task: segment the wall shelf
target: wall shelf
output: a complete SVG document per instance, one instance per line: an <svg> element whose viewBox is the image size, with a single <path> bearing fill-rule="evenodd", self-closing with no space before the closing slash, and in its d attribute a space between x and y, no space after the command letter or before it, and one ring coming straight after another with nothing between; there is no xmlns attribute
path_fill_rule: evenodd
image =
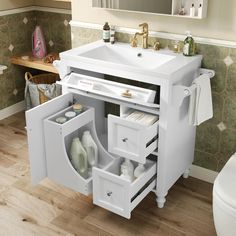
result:
<svg viewBox="0 0 236 236"><path fill-rule="evenodd" d="M23 60L21 56L14 56L16 57L12 57L10 61L11 61L12 64L18 65L26 67L40 70L54 73L58 74L58 72L57 70L52 64L43 62L43 60L35 58L31 56L29 56L29 59L25 60L24 58Z"/></svg>
<svg viewBox="0 0 236 236"><path fill-rule="evenodd" d="M186 18L197 19L202 19L206 17L207 15L208 0L190 0L192 1L186 0L173 0L172 3L172 15L175 16ZM194 17L190 16L190 8L192 5L193 3L195 7L195 15ZM202 6L202 16L198 17L198 10L200 3ZM185 11L185 15L179 15L179 12L182 7L183 7Z"/></svg>

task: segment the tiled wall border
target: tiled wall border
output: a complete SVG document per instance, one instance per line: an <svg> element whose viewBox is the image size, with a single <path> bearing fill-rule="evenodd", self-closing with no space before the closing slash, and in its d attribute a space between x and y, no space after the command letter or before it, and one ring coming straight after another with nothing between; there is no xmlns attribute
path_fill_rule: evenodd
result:
<svg viewBox="0 0 236 236"><path fill-rule="evenodd" d="M195 42L203 44L219 46L227 47L232 48L236 48L236 41L231 41L216 39L207 38L199 37L195 37L194 35ZM178 40L183 41L187 35L168 33L152 31L149 31L149 35L153 37L161 38L165 39ZM73 21L73 19L70 23L71 26L76 27L94 29L101 30L103 26L104 25L99 24L82 22L78 21ZM138 31L138 29L122 27L116 27L116 31L122 33L134 34L134 33Z"/></svg>
<svg viewBox="0 0 236 236"><path fill-rule="evenodd" d="M30 7L25 7L13 9L0 11L0 16L10 15L13 14L26 12L33 11L40 11L56 13L67 14L71 14L71 10L66 9L54 8L47 7L33 6L28 6Z"/></svg>

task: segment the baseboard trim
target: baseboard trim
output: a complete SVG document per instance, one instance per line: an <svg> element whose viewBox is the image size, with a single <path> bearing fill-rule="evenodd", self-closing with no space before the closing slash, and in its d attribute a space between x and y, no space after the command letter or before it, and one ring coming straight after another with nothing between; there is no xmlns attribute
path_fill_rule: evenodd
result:
<svg viewBox="0 0 236 236"><path fill-rule="evenodd" d="M2 16L14 14L26 12L35 11L40 11L56 13L67 14L71 14L71 10L67 9L55 8L49 7L33 6L29 6L27 7L23 7L14 9L4 10L0 11L0 16Z"/></svg>
<svg viewBox="0 0 236 236"><path fill-rule="evenodd" d="M24 110L25 110L25 102L24 100L11 106L3 109L1 110L0 111L0 120L4 119L8 117Z"/></svg>
<svg viewBox="0 0 236 236"><path fill-rule="evenodd" d="M208 38L200 37L194 37L195 42L202 44L212 45L219 46L227 47L232 48L236 48L236 42L232 41L223 40L219 39ZM162 32L153 31L149 31L149 35L153 37L182 41L186 38L186 35L182 34L177 34ZM86 28L93 29L102 30L103 25L99 24L91 23L76 21L72 20L70 23L71 26L76 27ZM138 29L123 27L116 27L116 31L118 32L132 34L136 34L134 33L138 31Z"/></svg>
<svg viewBox="0 0 236 236"><path fill-rule="evenodd" d="M192 165L190 169L190 176L196 178L210 183L214 183L215 180L218 174L219 173L205 168L194 165Z"/></svg>

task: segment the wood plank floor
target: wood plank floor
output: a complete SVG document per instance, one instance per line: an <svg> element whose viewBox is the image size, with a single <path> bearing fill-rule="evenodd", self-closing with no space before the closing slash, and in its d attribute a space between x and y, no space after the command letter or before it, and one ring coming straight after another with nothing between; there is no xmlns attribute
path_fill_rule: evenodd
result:
<svg viewBox="0 0 236 236"><path fill-rule="evenodd" d="M37 186L31 186L30 178L26 136L24 114L20 113L1 121L0 122L0 236L29 236L33 235L52 236L56 235L101 236L110 236L114 235L125 236L173 236L187 235L190 236L207 236L216 235L214 228L212 214L212 185L193 178L190 178L186 180L180 179L170 191L167 198L166 206L162 209L157 208L155 202L155 195L152 193L147 196L132 213L132 220L127 220L92 204L92 199L46 180Z"/></svg>

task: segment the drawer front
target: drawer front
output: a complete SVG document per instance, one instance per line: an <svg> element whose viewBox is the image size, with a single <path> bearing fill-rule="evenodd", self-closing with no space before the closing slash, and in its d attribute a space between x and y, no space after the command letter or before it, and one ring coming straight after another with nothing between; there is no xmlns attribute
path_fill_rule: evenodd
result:
<svg viewBox="0 0 236 236"><path fill-rule="evenodd" d="M149 162L147 171L137 179L132 182L132 183L122 178L117 174L112 173L108 170L102 170L97 168L93 168L93 203L115 213L124 217L130 219L131 215L131 212L146 195L155 187L156 183L156 163L152 162ZM118 169L120 166L120 162L116 161L114 165L117 165Z"/></svg>
<svg viewBox="0 0 236 236"><path fill-rule="evenodd" d="M130 213L129 208L129 192L130 190L128 181L126 181L108 172L95 168L94 167L93 174L93 198L94 204L98 205L104 208L117 214L125 217L129 217Z"/></svg>
<svg viewBox="0 0 236 236"><path fill-rule="evenodd" d="M157 138L158 128L158 122L152 125L147 127L134 122L128 121L123 118L111 115L108 115L108 151L114 154L133 160L137 162L144 163L146 162L146 157L150 154L157 148L158 144Z"/></svg>

